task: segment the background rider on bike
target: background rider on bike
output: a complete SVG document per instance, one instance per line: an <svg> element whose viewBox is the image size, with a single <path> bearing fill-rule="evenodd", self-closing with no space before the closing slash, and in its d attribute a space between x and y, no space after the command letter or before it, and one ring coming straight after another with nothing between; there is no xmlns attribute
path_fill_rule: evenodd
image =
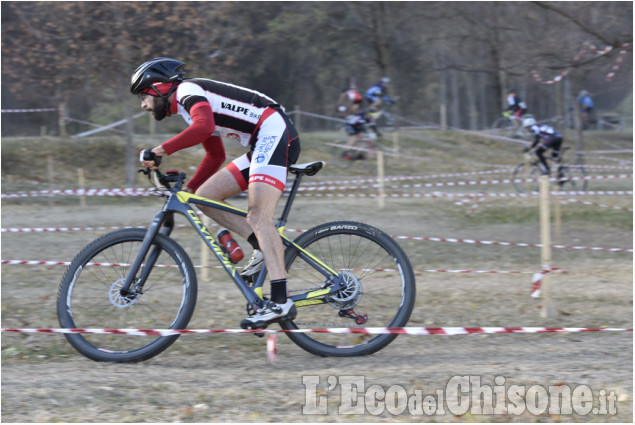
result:
<svg viewBox="0 0 635 425"><path fill-rule="evenodd" d="M526 152L532 150L534 151L540 162L541 174L546 175L550 175L550 169L545 157L544 154L548 149L552 149L551 157L557 160L559 157L560 149L563 142L563 137L557 130L552 127L545 125L538 125L534 118L527 118L523 121L523 125L534 137L533 143L530 147L525 149Z"/></svg>
<svg viewBox="0 0 635 425"><path fill-rule="evenodd" d="M263 257L271 279L271 299L253 315L245 319L254 322L269 322L287 316L295 308L292 300L288 299L283 245L273 221L273 216L285 185L288 167L297 161L300 151L300 142L298 133L280 105L268 96L253 90L226 83L202 78L184 79L184 63L176 59L161 57L143 63L133 72L130 93L141 96L141 106L158 120L179 113L190 126L184 131L153 149L144 151L143 166L154 168L158 166L163 155L170 155L182 149L202 144L206 154L191 180L187 183L186 190L206 198L222 202L248 189L248 214L246 218L201 206L202 211L216 222L247 239L254 248L254 255L242 273L257 273L262 266ZM238 142L249 150L219 171L226 158L221 136Z"/></svg>
<svg viewBox="0 0 635 425"><path fill-rule="evenodd" d="M364 97L368 105L367 107L370 120L369 127L380 137L381 135L376 126L376 122L381 114L383 105L388 104L394 104L395 102L388 94L388 89L391 83L390 78L384 76L383 78L367 90Z"/></svg>
<svg viewBox="0 0 635 425"><path fill-rule="evenodd" d="M508 90L506 101L507 100L508 107L503 114L504 116L509 117L514 116L514 130L517 136L522 136L520 129L521 121L521 117L526 114L527 114L528 110L526 105L524 101L517 95L513 89Z"/></svg>
<svg viewBox="0 0 635 425"><path fill-rule="evenodd" d="M336 110L344 116L346 120L345 130L349 136L348 141L348 146L356 146L359 141L364 138L367 131L366 125L371 121L363 108L363 98L361 94L357 92L355 82L351 81L350 85L343 88L340 96L336 104ZM349 160L363 159L365 155L361 152L349 151L342 151L342 158Z"/></svg>

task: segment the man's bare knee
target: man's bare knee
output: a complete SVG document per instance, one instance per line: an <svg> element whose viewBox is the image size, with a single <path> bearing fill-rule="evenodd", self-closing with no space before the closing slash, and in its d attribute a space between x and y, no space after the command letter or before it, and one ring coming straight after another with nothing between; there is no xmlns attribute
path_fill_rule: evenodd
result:
<svg viewBox="0 0 635 425"><path fill-rule="evenodd" d="M248 223L254 231L264 228L262 226L273 225L272 221L272 217L268 217L264 215L256 208L251 208L246 218Z"/></svg>

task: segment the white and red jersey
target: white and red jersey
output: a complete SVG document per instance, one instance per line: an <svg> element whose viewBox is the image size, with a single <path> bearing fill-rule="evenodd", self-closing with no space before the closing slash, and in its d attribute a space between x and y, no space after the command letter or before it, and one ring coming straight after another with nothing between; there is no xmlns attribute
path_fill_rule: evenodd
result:
<svg viewBox="0 0 635 425"><path fill-rule="evenodd" d="M562 137L558 131L552 127L545 125L539 125L535 124L529 127L529 132L537 138L545 139L549 139L553 138Z"/></svg>
<svg viewBox="0 0 635 425"><path fill-rule="evenodd" d="M351 89L350 89L345 92L346 97L348 98L351 103L361 103L363 99L361 94L355 90Z"/></svg>
<svg viewBox="0 0 635 425"><path fill-rule="evenodd" d="M176 101L172 104L173 112L181 115L190 126L192 121L190 111L193 106L202 101L207 101L210 105L214 116L215 130L214 135L220 136L225 139L238 141L242 146L247 146L264 110L270 106L280 106L273 99L257 91L227 83L206 79L188 79L180 83L176 91Z"/></svg>

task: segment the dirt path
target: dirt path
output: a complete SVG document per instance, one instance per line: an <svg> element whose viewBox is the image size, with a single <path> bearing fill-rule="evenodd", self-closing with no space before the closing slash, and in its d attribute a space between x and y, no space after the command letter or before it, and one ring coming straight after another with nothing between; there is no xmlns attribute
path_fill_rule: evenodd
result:
<svg viewBox="0 0 635 425"><path fill-rule="evenodd" d="M633 337L631 332L592 332L564 334L437 336L400 336L394 343L373 356L358 358L318 358L303 351L279 335L277 363L266 363L266 341L249 335L185 335L163 354L139 365L97 364L78 355L60 335L2 335L2 420L6 422L316 422L328 421L373 422L485 421L552 422L632 422ZM417 273L418 295L410 326L511 326L632 327L632 254L560 251L554 255L567 273L552 277L558 316L549 320L540 317L540 300L529 297L530 275L429 273L428 269L533 270L538 254L535 248L492 247L402 240ZM380 415L372 415L372 402L362 415L340 411L342 386L348 375L363 380L363 388L401 386L408 395L436 395L456 376L480 377L482 383L492 384L504 377L504 385L590 387L598 404L600 393L616 396L616 415L536 414L482 416L470 412L454 415L446 406L445 413L431 416L406 410L397 416L384 409ZM504 224L489 226L471 225L438 216L425 204L393 204L399 211L399 221L376 209L373 200L319 200L302 198L297 201L290 228L305 229L320 221L361 217L395 235L438 236L537 243L536 227ZM57 327L54 308L56 293L64 266L2 266L2 327ZM153 202L129 203L124 205L87 207L81 210L71 206L32 206L27 215L23 206L2 205L2 227L36 227L145 225L158 207ZM102 232L3 233L2 259L68 261L82 246ZM235 305L238 295L220 275L213 273L209 282L200 282L200 299L228 301L216 309L200 304L189 327L236 327L243 313ZM632 247L632 235L597 226L566 229L566 243L593 246ZM198 241L189 233L178 231L178 236L197 262ZM327 415L303 415L303 407L316 401L327 402ZM316 387L305 386L303 382L319 381Z"/></svg>

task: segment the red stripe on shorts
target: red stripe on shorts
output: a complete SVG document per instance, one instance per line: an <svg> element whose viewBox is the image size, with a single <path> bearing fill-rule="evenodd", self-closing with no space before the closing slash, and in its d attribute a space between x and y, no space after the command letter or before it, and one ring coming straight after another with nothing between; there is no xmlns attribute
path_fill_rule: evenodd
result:
<svg viewBox="0 0 635 425"><path fill-rule="evenodd" d="M250 176L249 183L265 183L273 186L281 191L284 191L285 184L279 180L267 175L261 174L255 174Z"/></svg>
<svg viewBox="0 0 635 425"><path fill-rule="evenodd" d="M246 182L244 177L241 172L236 165L232 162L225 167L232 173L232 174L242 191L247 190L248 186L248 183Z"/></svg>

